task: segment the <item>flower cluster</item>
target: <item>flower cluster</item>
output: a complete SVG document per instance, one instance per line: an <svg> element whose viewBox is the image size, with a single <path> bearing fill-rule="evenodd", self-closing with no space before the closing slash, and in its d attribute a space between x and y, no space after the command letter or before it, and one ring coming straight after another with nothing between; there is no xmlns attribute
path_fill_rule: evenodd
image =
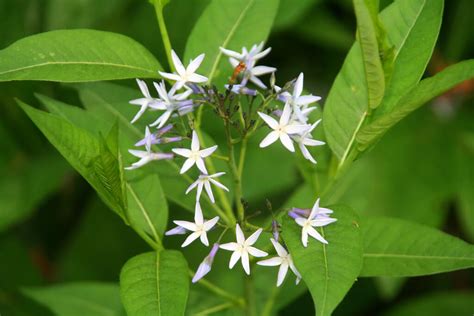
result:
<svg viewBox="0 0 474 316"><path fill-rule="evenodd" d="M250 274L250 257L267 257L268 253L254 246L264 230L260 228L254 231L246 238L244 232L250 228L244 218L219 224L220 216L205 220L201 204L204 189L211 203L216 203L212 185L225 192L230 190L218 180L225 172L209 174L206 160L216 152L218 145L202 148L198 131L194 126L192 114L187 117L191 131L179 133L173 124L166 125L172 118L191 114L198 106L209 105L224 120L226 127L237 126L242 138L247 137L259 127L259 118L273 130L260 142L260 147L266 147L279 139L288 150L295 152L295 142L307 160L316 163L306 146L319 146L325 143L312 138L312 133L321 120L309 124L309 115L316 108L309 105L318 101L321 97L310 95L302 95L304 77L302 72L297 79L286 84L281 88L274 84L274 75L276 68L256 64L270 52L271 48L264 49L263 43L236 52L221 47L221 52L228 56L234 71L225 87L225 93L220 93L215 86L211 87L204 85L209 81L206 77L196 73L205 56L201 54L185 67L174 51L171 52L175 73L159 72L164 80L153 84L159 97L152 97L145 82L137 79L143 97L129 102L141 107L131 122L135 123L148 111L160 111L160 115L145 130L145 137L136 143L137 147L145 146L145 150L128 150L140 160L125 169L135 169L141 167L154 160L172 159L179 155L185 159L180 170L181 175L187 172L195 166L199 173L196 180L183 193L188 194L195 189L196 193L193 222L181 220L172 220L176 226L165 233L166 236L188 234L181 246L185 247L198 239L206 246L209 246L208 232L221 226L225 229L199 267L192 281L196 282L210 272L215 256L220 248L232 252L229 263L229 269L233 268L239 260L246 274ZM322 227L337 220L330 217L331 210L319 207L319 198L311 210L293 208L289 213L302 228L302 243L305 248L308 244L308 235L323 243L328 243L313 227ZM273 232L270 241L276 253L275 257L256 262L262 266L279 266L277 286L282 284L289 269L295 274L297 285L301 278L290 254L280 239L280 224L274 219L269 230ZM189 148L172 148L170 152L152 152L152 146L184 141L190 138L191 143ZM228 229L235 229L235 242L220 243ZM242 95L246 95L249 104L247 110L243 111L241 101L235 102ZM266 108L272 101L284 103L283 110ZM267 74L273 75L269 89L259 77ZM240 122L242 126L232 120L236 111L240 111ZM263 100L258 107L252 109L255 99L260 96ZM228 143L231 147L233 140L231 134L227 131ZM165 83L165 79L174 83L168 91ZM225 157L230 164L234 157ZM172 132L176 134L165 137L164 135ZM156 131L152 133L150 127L156 127Z"/></svg>

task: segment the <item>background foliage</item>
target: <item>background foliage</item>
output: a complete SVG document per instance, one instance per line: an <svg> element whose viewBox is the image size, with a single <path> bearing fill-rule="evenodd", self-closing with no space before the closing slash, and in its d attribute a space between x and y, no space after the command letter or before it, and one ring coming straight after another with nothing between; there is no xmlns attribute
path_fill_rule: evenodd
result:
<svg viewBox="0 0 474 316"><path fill-rule="evenodd" d="M131 119L134 109L126 103L138 94L132 79L108 83L63 84L34 81L0 82L0 269L0 314L5 315L73 315L79 304L83 315L124 315L118 287L119 277L127 279L127 269L120 269L150 261L166 262L180 254L166 251L157 258L137 235L162 234L170 212L175 218L192 208L192 198L178 195L187 184L173 178L168 165L154 167L160 178L137 173L123 175L107 169L107 161L89 161L100 151L104 160L115 151L123 151L135 141L143 129L134 130L124 123ZM341 181L328 195L330 202L348 204L360 215L384 215L397 218L390 221L374 218L363 224L386 228L383 240L368 238L364 255L371 259L362 272L362 276L380 275L377 256L369 256L387 245L409 247L416 255L428 250L423 245L446 247L454 254L472 255L458 239L448 240L440 233L416 247L409 243L412 233L430 229L417 224L431 226L472 243L474 238L474 127L473 84L471 80L413 113L378 140L378 129L362 131L361 143L370 148L370 141L379 141L377 146L359 158ZM115 64L95 69L95 79L126 79L121 62L134 65L135 77L157 77L147 69L159 69L166 59L153 8L147 1L119 0L103 1L79 0L0 0L0 49L4 48L26 36L51 30L89 28L99 30L60 40L80 41L74 51L43 50L44 45L51 45L50 32L41 39L41 45L26 39L16 43L17 53L0 52L0 81L7 80L5 75L13 61L21 68L30 66L21 59L33 52L40 59L73 58L78 52L89 59L116 57ZM265 16L247 16L245 23L258 25L258 39L269 33L268 45L273 48L267 64L278 67L277 80L288 81L304 70L307 90L326 98L355 37L356 21L351 0L281 0L278 8L269 1L262 0L257 2L269 10ZM358 278L334 315L413 315L415 310L419 315L472 314L474 274L469 270L405 279L407 266L392 259L383 278ZM388 112L399 103L398 95L422 76L432 76L451 64L474 56L474 37L470 34L474 4L471 0L446 1L439 38L429 38L427 29L439 27L435 17L443 1L404 1L403 13L420 3L430 3L418 14L428 22L413 27L423 41L405 42L391 71L399 86L384 85L389 97L379 105ZM255 143L250 143L244 178L244 195L254 209L263 208L268 197L275 207L292 204L287 200L310 204L306 193L319 184L301 175L316 174L331 164L324 151L316 151L319 163L316 169L305 170L306 166L277 146L262 152ZM172 0L164 10L174 49L187 59L203 51L199 44L208 37L218 43L224 39L192 30L210 0ZM322 290L323 278L307 289L287 284L277 293L272 311L282 315L314 312L311 298ZM66 138L73 143L88 143L87 147L55 149L15 102L15 98L60 115L60 120L31 108L24 108L49 140ZM340 268L330 272L337 282L331 284L331 301L325 303L329 311L335 308L348 289L343 281L359 274ZM241 276L228 274L225 259L218 258L210 279L229 291L239 294L244 290L232 280ZM222 303L219 298L207 298L200 287L190 286L187 311L190 315ZM47 80L60 75L63 82L91 80L77 71L74 76L53 67L31 75L28 79ZM256 268L255 291L259 303L267 300L268 293L262 290L274 282L274 274ZM367 231L351 231L350 226L356 215L340 206L345 231L329 230L328 234L346 234L352 242ZM338 157L343 157L349 137L335 133L326 136ZM327 99L325 116L338 115L338 111L331 111L332 104L348 101L358 114L363 104L357 100L340 100L337 94ZM207 11L219 24L224 22L248 2L244 1L224 13L216 9ZM446 271L446 267L464 267L462 263L436 259L427 263L431 272ZM186 255L189 266L195 267L205 255L204 250L192 247ZM107 186L98 176L125 177L126 188ZM216 124L210 123L206 130L219 145L224 142ZM403 67L413 58L428 65L427 71ZM130 42L116 44L116 38L99 31L120 33L131 38ZM355 245L350 251L328 254L345 260L360 250ZM203 64L206 76L226 63L223 57L217 65ZM135 195L150 186L160 189L157 196ZM144 212L153 217L156 208L164 210L151 224L141 218ZM433 58L416 52L421 46L434 47ZM261 185L257 180L277 169L271 182ZM254 34L244 28L237 31L236 39ZM172 268L188 273L184 260L174 258L182 263ZM289 250L298 240L288 230ZM393 226L405 230L403 235L388 232ZM162 296L162 309L170 308L169 298ZM343 123L350 129L357 128L357 120ZM421 264L415 260L409 263L412 273ZM375 108L381 100L375 93L371 99ZM131 157L123 154L123 165L129 165ZM87 47L101 45L98 55ZM22 79L23 73L17 70L12 79ZM226 73L218 73L216 81L221 83ZM164 240L167 247L178 246L172 241ZM127 196L127 205L121 204L121 195ZM123 141L124 148L118 148L117 137ZM218 51L205 51L209 58ZM352 47L351 55L362 54ZM57 150L80 172L75 171ZM422 98L424 90L413 92ZM311 272L301 268L303 277ZM259 313L266 307L257 303ZM73 165L78 156L82 165ZM132 224L126 227L120 217ZM382 9L392 1L380 3ZM176 302L187 300L177 295ZM127 282L141 276L131 275ZM374 65L376 71L385 65ZM83 105L84 109L67 105ZM136 202L145 201L143 208ZM101 201L93 189L100 192ZM87 168L92 163L94 172Z"/></svg>

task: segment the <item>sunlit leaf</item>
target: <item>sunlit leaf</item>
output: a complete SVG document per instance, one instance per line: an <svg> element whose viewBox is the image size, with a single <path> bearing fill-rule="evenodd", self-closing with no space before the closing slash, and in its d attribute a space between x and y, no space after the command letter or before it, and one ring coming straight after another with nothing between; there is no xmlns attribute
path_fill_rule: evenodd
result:
<svg viewBox="0 0 474 316"><path fill-rule="evenodd" d="M313 298L317 315L330 315L348 292L359 274L362 264L362 245L360 237L358 218L350 208L343 206L329 207L334 211L333 216L338 221L318 230L330 244L325 245L314 239L310 238L307 248L303 247L301 240L301 227L296 224L292 218L285 215L282 224L282 234L297 268L300 272Z"/></svg>
<svg viewBox="0 0 474 316"><path fill-rule="evenodd" d="M433 274L467 268L474 267L474 246L454 237L432 228L411 222L385 217L367 217L362 220L361 224L364 246L364 262L361 272L361 276L412 276Z"/></svg>
<svg viewBox="0 0 474 316"><path fill-rule="evenodd" d="M268 36L277 11L279 0L213 0L205 10L197 22L187 42L184 61L186 62L202 53L207 55L198 71L207 77L214 83L223 83L233 74L227 57L220 52L219 47L223 47L229 49L239 51L245 46L249 48L253 45L265 41Z"/></svg>
<svg viewBox="0 0 474 316"><path fill-rule="evenodd" d="M150 52L141 45L128 37L118 34L92 30L64 30L42 33L21 39L8 47L0 51L0 81L23 80L40 80L70 82L76 82L136 78L140 77L153 78L158 76L157 71L161 69L160 65Z"/></svg>
<svg viewBox="0 0 474 316"><path fill-rule="evenodd" d="M187 264L182 254L176 251L166 250L157 253L153 252L145 253L132 258L123 266L120 278L120 289L122 301L129 316L156 315L184 315L189 289L189 281L188 277Z"/></svg>

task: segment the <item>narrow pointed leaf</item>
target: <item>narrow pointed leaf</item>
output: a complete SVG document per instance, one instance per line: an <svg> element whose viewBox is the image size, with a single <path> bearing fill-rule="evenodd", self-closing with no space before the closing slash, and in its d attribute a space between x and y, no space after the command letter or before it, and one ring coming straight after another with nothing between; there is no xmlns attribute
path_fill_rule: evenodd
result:
<svg viewBox="0 0 474 316"><path fill-rule="evenodd" d="M272 24L277 12L279 0L229 0L225 1L217 0L213 0L205 10L197 22L188 40L184 56L184 61L186 62L202 53L207 54L198 72L208 77L211 82L221 84L227 80L232 74L232 70L227 57L220 52L219 47L223 47L228 49L240 51L244 45L249 49L253 45L265 41L269 34Z"/></svg>
<svg viewBox="0 0 474 316"><path fill-rule="evenodd" d="M386 87L385 94L399 97L419 81L424 72L438 35L443 4L443 0L397 0L379 14L380 20L385 29L387 38L395 50L390 82ZM325 132L329 145L339 159L347 158L360 129L365 122L367 115L368 88L364 76L364 67L361 49L357 43L350 50L342 67L331 89L326 102L323 117ZM381 109L385 107L385 97L374 115Z"/></svg>
<svg viewBox="0 0 474 316"><path fill-rule="evenodd" d="M380 103L384 95L385 85L385 79L382 64L379 53L378 40L377 40L378 7L373 0L353 0L357 21L357 26L358 42L361 48L364 67L365 78L367 86L368 102L368 107L372 109L376 108Z"/></svg>
<svg viewBox="0 0 474 316"><path fill-rule="evenodd" d="M153 252L144 253L132 258L126 263L122 269L120 277L120 290L123 304L129 316L158 315L156 316L177 315L184 315L189 289L188 269L186 261L181 253L177 251L166 250L157 253Z"/></svg>
<svg viewBox="0 0 474 316"><path fill-rule="evenodd" d="M0 81L23 80L39 80L69 82L77 82L134 78L154 78L158 76L157 71L161 69L160 64L148 50L134 40L123 35L107 32L83 29L65 30L53 31L30 36L22 39L0 51Z"/></svg>
<svg viewBox="0 0 474 316"><path fill-rule="evenodd" d="M56 315L80 316L84 315L93 316L125 316L125 312L121 304L118 285L114 284L102 283L84 282L82 283L74 283L57 285L45 287L34 287L22 289L21 292L41 304L47 307Z"/></svg>
<svg viewBox="0 0 474 316"><path fill-rule="evenodd" d="M433 98L440 95L466 80L474 78L474 60L470 59L448 67L434 76L423 80L403 97L393 111L381 117L365 127L361 129L357 137L358 147L360 151L365 149L376 141L390 128L412 112L420 107Z"/></svg>
<svg viewBox="0 0 474 316"><path fill-rule="evenodd" d="M331 224L323 228L317 229L328 242L327 246L310 237L306 249L301 243L301 227L297 225L293 219L285 215L282 224L282 235L297 268L301 274L313 298L317 316L330 315L342 300L352 286L359 274L362 264L362 247L357 216L350 208L343 206L330 207L334 212L331 217L337 218L337 222Z"/></svg>
<svg viewBox="0 0 474 316"><path fill-rule="evenodd" d="M103 182L106 171L110 171L113 167L104 165L105 161L98 160L101 150L101 142L87 131L77 128L67 121L55 115L51 114L35 109L20 101L17 101L25 112L43 133L46 137L66 159L90 184L94 188L105 203L121 217L126 220L122 203L120 203L120 197L114 196L112 188ZM112 160L107 163L114 163Z"/></svg>
<svg viewBox="0 0 474 316"><path fill-rule="evenodd" d="M426 275L474 267L474 246L454 237L435 229L408 221L384 217L367 217L362 220L361 224L364 246L364 261L360 276L366 277L379 276L390 276L394 277Z"/></svg>

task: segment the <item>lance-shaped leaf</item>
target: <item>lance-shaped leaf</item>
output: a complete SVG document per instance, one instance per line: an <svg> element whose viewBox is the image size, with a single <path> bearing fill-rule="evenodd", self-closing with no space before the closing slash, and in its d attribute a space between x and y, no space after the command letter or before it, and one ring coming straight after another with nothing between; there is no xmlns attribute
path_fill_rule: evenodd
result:
<svg viewBox="0 0 474 316"><path fill-rule="evenodd" d="M357 215L350 208L343 206L330 207L334 212L331 217L337 218L337 221L319 230L328 242L327 246L310 237L307 248L303 247L301 240L301 227L297 225L293 219L285 215L282 222L282 235L297 268L301 274L313 298L317 316L330 315L348 292L359 274L362 264L362 246Z"/></svg>
<svg viewBox="0 0 474 316"><path fill-rule="evenodd" d="M166 227L168 215L168 208L158 175L144 170L136 170L130 173L124 174L121 152L119 150L119 131L117 123L112 127L108 136L104 139L102 132L98 135L94 135L83 129L73 125L77 123L82 124L89 118L93 117L83 110L43 97L40 100L49 108L54 110L56 114L50 114L22 105L25 111L50 141L74 168L88 181L97 192L103 201L113 210L143 238L148 241L153 240L159 246L161 242L160 238ZM69 118L72 114L74 119ZM98 127L94 126L92 131Z"/></svg>
<svg viewBox="0 0 474 316"><path fill-rule="evenodd" d="M177 251L166 250L159 252L150 252L138 255L129 260L122 269L120 276L120 290L123 304L129 316L156 315L184 315L189 289L188 269L186 260L182 254Z"/></svg>
<svg viewBox="0 0 474 316"><path fill-rule="evenodd" d="M360 275L365 277L380 276L390 276L394 277L426 275L474 267L474 246L454 237L435 229L408 221L384 217L368 217L361 220L361 225L364 247L364 261Z"/></svg>
<svg viewBox="0 0 474 316"><path fill-rule="evenodd" d="M232 74L232 70L227 60L227 57L222 54L219 47L223 47L229 49L239 51L245 46L249 48L253 45L265 41L268 36L278 8L279 0L229 0L225 1L217 0L213 0L205 10L197 22L188 40L186 47L184 60L186 61L197 56L204 52L206 56L198 72L209 78L213 83L221 84L227 80Z"/></svg>
<svg viewBox="0 0 474 316"><path fill-rule="evenodd" d="M427 79L423 80L403 97L393 111L380 117L370 124L360 130L356 139L358 143L359 150L365 149L376 141L390 128L412 112L420 107L433 98L445 92L466 80L474 78L474 60L467 60L448 67L434 76Z"/></svg>
<svg viewBox="0 0 474 316"><path fill-rule="evenodd" d="M0 81L23 80L41 80L67 82L76 82L138 78L154 78L158 76L157 71L162 69L160 64L148 50L132 39L122 35L108 32L82 29L76 30L65 30L53 31L30 36L22 39L0 51Z"/></svg>
<svg viewBox="0 0 474 316"><path fill-rule="evenodd" d="M384 95L385 83L384 71L380 57L377 37L378 29L378 1L370 0L353 0L357 21L357 26L358 42L361 48L366 82L367 86L368 102L369 108L374 109L379 105Z"/></svg>
<svg viewBox="0 0 474 316"><path fill-rule="evenodd" d="M21 289L21 292L39 303L45 306L56 315L60 315L79 316L83 315L94 316L102 316L106 315L113 316L124 316L125 312L120 300L119 288L117 284L101 283L84 282L82 283L74 283L57 285L45 287L33 287Z"/></svg>
<svg viewBox="0 0 474 316"><path fill-rule="evenodd" d="M438 34L443 4L443 0L397 0L380 13L379 18L386 31L386 35L395 50L390 84L386 86L385 95L392 94L399 97L418 82L424 72L428 61L430 57ZM344 160L348 157L359 131L365 122L367 115L368 88L364 76L364 67L361 49L357 43L349 51L343 66L332 87L326 102L323 117L325 132L329 145L335 154L340 160ZM384 107L386 96L374 115Z"/></svg>
<svg viewBox="0 0 474 316"><path fill-rule="evenodd" d="M101 182L107 177L107 172L115 169L118 170L117 161L109 160L110 156L99 158L100 154L104 149L99 140L85 130L77 128L67 121L55 115L51 114L35 109L20 101L17 101L25 112L46 137L66 159L89 183L97 192L103 201L113 210L126 221L122 197L113 194L117 191L110 187L110 183Z"/></svg>

